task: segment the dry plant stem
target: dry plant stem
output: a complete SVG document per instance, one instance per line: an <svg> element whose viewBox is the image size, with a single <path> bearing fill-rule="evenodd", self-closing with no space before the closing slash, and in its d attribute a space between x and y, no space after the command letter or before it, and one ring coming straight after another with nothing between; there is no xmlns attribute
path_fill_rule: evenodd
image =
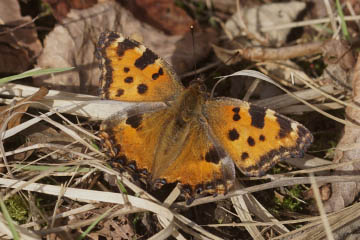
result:
<svg viewBox="0 0 360 240"><path fill-rule="evenodd" d="M100 204L86 204L86 205L76 208L70 210L65 212L60 213L55 215L55 219L58 219L67 217L72 216L86 212L99 208ZM36 226L38 224L42 224L46 222L45 220L41 220L34 222L30 222L25 224L19 225L25 228L28 228ZM46 219L49 221L51 221L51 217L50 217Z"/></svg>
<svg viewBox="0 0 360 240"><path fill-rule="evenodd" d="M346 1L345 3L347 8L352 16L356 16L355 12L350 2ZM356 25L357 23L358 29L360 29L360 22L359 20L355 20Z"/></svg>
<svg viewBox="0 0 360 240"><path fill-rule="evenodd" d="M272 175L272 178L276 178L274 179L280 178L286 176L292 176L298 174L305 174L317 172L320 172L334 169L349 165L353 164L354 163L359 163L360 161L360 159L356 159L351 161L338 163L332 163L328 165L324 166L316 167L308 169L295 171L287 173L281 174Z"/></svg>
<svg viewBox="0 0 360 240"><path fill-rule="evenodd" d="M287 94L282 94L284 95L279 95L277 96L255 101L252 103L265 107L270 107L271 109L275 110L293 105L299 103L299 101L294 98L293 98ZM322 96L322 94L315 91L311 89L305 89L307 90L302 90L294 92L292 93L298 97L308 101L311 100L318 98ZM320 88L322 90L326 92L334 92L334 88L332 86L328 85Z"/></svg>
<svg viewBox="0 0 360 240"><path fill-rule="evenodd" d="M283 29L291 28L302 27L306 26L311 25L326 23L330 22L330 19L328 18L323 18L321 19L308 20L306 21L296 22L285 24L280 25L276 26L268 26L261 28L261 32L266 32L278 30ZM358 15L356 16L345 16L344 19L346 21L355 21L360 20L360 16ZM335 19L339 22L341 21L340 17L336 17Z"/></svg>
<svg viewBox="0 0 360 240"><path fill-rule="evenodd" d="M240 190L236 190L227 194L228 195L223 195L215 197L210 196L199 199L194 200L192 204L186 207L191 207L206 203L219 201L220 200L227 199L238 195L256 192L279 187L296 185L299 184L309 184L311 183L308 177L286 177L271 182L250 187L245 188ZM360 176L355 175L353 176L319 176L315 177L318 184L332 183L339 182L360 182ZM181 202L176 204L176 206L186 206L186 202Z"/></svg>
<svg viewBox="0 0 360 240"><path fill-rule="evenodd" d="M319 190L313 174L310 174L310 178L313 192L314 192L314 194L317 206L320 213L321 218L323 226L324 226L327 238L327 239L331 240L335 240L334 239L326 213L323 206Z"/></svg>
<svg viewBox="0 0 360 240"><path fill-rule="evenodd" d="M313 222L317 221L320 222L321 220L319 216L314 216L316 217L308 217L300 219L294 220L288 220L272 222L271 221L263 222L256 221L250 222L235 223L221 224L209 224L205 226L212 227L240 227L248 225L259 226L274 226L274 225L279 223L282 224L297 224L309 222Z"/></svg>
<svg viewBox="0 0 360 240"><path fill-rule="evenodd" d="M64 197L84 202L93 201L105 202L119 204L125 204L124 199L122 198L120 193L104 192L92 190L88 190L72 188L67 188L65 194L64 192ZM174 214L169 210L151 201L131 196L128 196L132 206L139 208L146 209L160 215L164 216L168 221L168 225L164 229L157 233L149 239L164 239L170 235L174 226ZM45 184L41 184L30 182L19 181L8 179L0 178L0 184L4 187L9 187L24 190L40 192L47 194L54 195L58 195L60 190L60 186L49 185Z"/></svg>
<svg viewBox="0 0 360 240"><path fill-rule="evenodd" d="M69 225L58 227L47 229L45 230L35 231L36 233L41 235L45 235L53 233L57 233L66 231L70 231L73 229L75 229L90 225L91 224L95 221L97 220L98 216L94 217L86 220ZM131 207L132 208L126 208L119 210L118 210L104 218L103 220L111 219L118 216L122 216L126 214L136 213L141 212L143 212L143 209Z"/></svg>
<svg viewBox="0 0 360 240"><path fill-rule="evenodd" d="M176 220L175 223L177 227L194 236L200 236L197 238L204 239L204 235L206 240L206 238L213 239L222 239L206 231L194 222L188 219L180 214L174 212ZM117 176L119 181L121 181L135 193L136 195L140 196L145 199L148 199L158 204L158 200L133 183L128 179L124 177L120 176L120 174L116 171L105 167L99 164L94 164L91 166L93 166L100 170L109 174ZM164 222L164 219L167 223L169 221L163 218L161 222ZM198 231L199 233L195 232L194 230Z"/></svg>
<svg viewBox="0 0 360 240"><path fill-rule="evenodd" d="M248 197L245 198L245 201L248 205L251 213L252 213L260 219L264 221L270 221L275 224L272 228L278 232L281 233L285 233L290 231L279 221L272 215L270 213L265 207L261 205L253 195L249 194L248 193ZM250 202L255 204L249 204Z"/></svg>
<svg viewBox="0 0 360 240"><path fill-rule="evenodd" d="M292 232L284 234L280 236L273 238L274 240L281 239L287 239L300 240L310 239L314 240L319 239L323 239L325 236L325 234L319 226L321 223L320 217L315 217L318 219L315 219L309 223L302 227L292 231ZM356 204L336 212L327 215L331 226L334 231L344 225L349 223L360 216L360 203L356 203Z"/></svg>
<svg viewBox="0 0 360 240"><path fill-rule="evenodd" d="M5 156L9 156L20 153L32 150L44 148L53 149L58 149L51 154L61 151L67 152L86 159L93 160L97 160L97 158L95 158L86 154L69 149L69 146L73 144L75 143L72 143L65 146L64 145L47 143L40 143L19 149L13 151L9 151L5 153Z"/></svg>
<svg viewBox="0 0 360 240"><path fill-rule="evenodd" d="M252 217L249 210L248 211L248 207L246 204L244 198L248 195L246 194L234 197L231 198L231 199L233 206L238 216L242 222L245 221L253 221ZM253 239L260 239L260 240L264 239L259 231L256 226L245 226L246 229Z"/></svg>
<svg viewBox="0 0 360 240"><path fill-rule="evenodd" d="M326 10L329 16L333 33L335 33L337 29L336 23L333 12L332 11L331 5L329 1L330 0L323 0L326 8Z"/></svg>
<svg viewBox="0 0 360 240"><path fill-rule="evenodd" d="M208 239L221 240L224 239L219 237L215 235L214 235L207 231L206 231L194 222L188 219L182 215L177 213L175 215L176 219L175 223L178 228L183 230L185 232L192 235L196 238L200 239ZM194 230L198 231L200 233L195 232Z"/></svg>
<svg viewBox="0 0 360 240"><path fill-rule="evenodd" d="M298 79L303 82L306 86L314 90L319 93L323 96L336 102L345 106L351 107L356 109L359 110L360 110L360 107L357 105L351 102L348 102L342 101L334 97L328 93L323 89L313 85L311 82L297 75L297 79Z"/></svg>
<svg viewBox="0 0 360 240"><path fill-rule="evenodd" d="M10 33L14 32L19 29L26 27L28 25L32 24L37 20L39 19L39 16L34 17L31 21L27 22L26 22L10 29L0 33L0 36L9 34Z"/></svg>
<svg viewBox="0 0 360 240"><path fill-rule="evenodd" d="M239 55L248 60L253 61L258 61L281 60L285 60L293 58L298 57L317 54L322 52L321 46L325 43L321 42L316 42L314 43L300 44L293 46L277 48L270 48L254 47L235 50L239 53Z"/></svg>
<svg viewBox="0 0 360 240"><path fill-rule="evenodd" d="M282 79L271 73L266 69L263 67L258 65L263 65L267 64L264 62L260 62L262 63L257 64L259 71L260 71L271 78L272 79L273 79L285 86L289 88L293 89L297 91L301 90L303 88L298 87L295 85L289 82L284 79Z"/></svg>

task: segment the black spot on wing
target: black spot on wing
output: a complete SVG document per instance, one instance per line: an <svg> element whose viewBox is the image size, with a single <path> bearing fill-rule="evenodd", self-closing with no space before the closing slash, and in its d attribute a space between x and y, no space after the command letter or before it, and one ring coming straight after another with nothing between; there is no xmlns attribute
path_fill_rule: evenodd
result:
<svg viewBox="0 0 360 240"><path fill-rule="evenodd" d="M142 115L140 114L136 115L130 117L126 119L126 124L130 125L131 127L136 129L137 128L139 127L142 121Z"/></svg>
<svg viewBox="0 0 360 240"><path fill-rule="evenodd" d="M218 151L217 150L213 145L205 155L205 159L207 162L211 162L215 164L218 164L222 156L220 156Z"/></svg>
<svg viewBox="0 0 360 240"><path fill-rule="evenodd" d="M260 141L265 141L265 136L264 135L260 135L259 138Z"/></svg>
<svg viewBox="0 0 360 240"><path fill-rule="evenodd" d="M126 73L127 73L131 70L127 67L124 67L123 71Z"/></svg>
<svg viewBox="0 0 360 240"><path fill-rule="evenodd" d="M247 140L247 141L249 145L250 146L254 146L255 144L255 142L254 137L253 139L250 135Z"/></svg>
<svg viewBox="0 0 360 240"><path fill-rule="evenodd" d="M240 109L239 107L235 107L231 110L235 113L239 113Z"/></svg>
<svg viewBox="0 0 360 240"><path fill-rule="evenodd" d="M143 94L148 90L148 86L144 84L139 84L137 88L139 94Z"/></svg>
<svg viewBox="0 0 360 240"><path fill-rule="evenodd" d="M146 49L142 56L135 60L135 66L141 70L145 69L147 66L154 63L157 58L158 60L158 56L150 50L148 49Z"/></svg>
<svg viewBox="0 0 360 240"><path fill-rule="evenodd" d="M242 161L243 160L247 160L245 159L249 158L249 154L247 152L243 152L241 156Z"/></svg>
<svg viewBox="0 0 360 240"><path fill-rule="evenodd" d="M241 118L239 114L235 113L233 116L233 120L236 121L240 120Z"/></svg>
<svg viewBox="0 0 360 240"><path fill-rule="evenodd" d="M126 83L132 83L133 81L133 77L129 77L131 76L127 77L124 79L125 84Z"/></svg>
<svg viewBox="0 0 360 240"><path fill-rule="evenodd" d="M160 67L158 72L153 74L152 77L153 81L154 80L158 79L162 74L163 76L163 72L164 73L162 68Z"/></svg>
<svg viewBox="0 0 360 240"><path fill-rule="evenodd" d="M118 89L116 95L116 97L119 97L123 95L124 94L124 90L122 89Z"/></svg>
<svg viewBox="0 0 360 240"><path fill-rule="evenodd" d="M235 128L231 130L229 130L228 136L231 141L234 141L238 139L239 138L239 134L237 130Z"/></svg>
<svg viewBox="0 0 360 240"><path fill-rule="evenodd" d="M265 121L266 109L254 105L250 105L249 112L249 113L251 117L251 125L257 128L262 129L264 126Z"/></svg>
<svg viewBox="0 0 360 240"><path fill-rule="evenodd" d="M280 138L284 138L284 137L288 136L288 135L292 130L291 125L291 121L282 117L277 114L276 115L276 120L278 123L280 127L280 129L278 135Z"/></svg>
<svg viewBox="0 0 360 240"><path fill-rule="evenodd" d="M137 42L133 40L125 39L124 40L124 41L118 43L117 54L120 57L122 57L126 51L130 49L134 49L134 48L139 46L140 44Z"/></svg>

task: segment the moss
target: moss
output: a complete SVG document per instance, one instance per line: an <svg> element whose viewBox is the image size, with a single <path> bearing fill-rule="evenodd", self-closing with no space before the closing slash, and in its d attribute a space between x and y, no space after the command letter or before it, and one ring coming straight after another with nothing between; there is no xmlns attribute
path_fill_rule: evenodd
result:
<svg viewBox="0 0 360 240"><path fill-rule="evenodd" d="M5 204L12 219L16 221L21 224L25 223L27 218L28 218L29 213L28 208L24 200L20 195L17 194L5 201Z"/></svg>
<svg viewBox="0 0 360 240"><path fill-rule="evenodd" d="M304 207L304 203L298 200L299 198L300 200L303 190L300 186L301 185L296 185L290 189L288 193L283 199L275 198L275 202L277 206L278 209L283 209L292 211L297 212L302 211Z"/></svg>

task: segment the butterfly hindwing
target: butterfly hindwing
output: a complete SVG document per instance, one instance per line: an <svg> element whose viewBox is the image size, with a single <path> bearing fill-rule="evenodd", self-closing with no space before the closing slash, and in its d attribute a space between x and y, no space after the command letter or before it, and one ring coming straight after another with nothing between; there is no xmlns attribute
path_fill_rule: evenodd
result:
<svg viewBox="0 0 360 240"><path fill-rule="evenodd" d="M220 144L234 161L237 166L244 174L252 176L262 175L275 164L284 158L297 157L301 157L304 153L312 141L312 135L305 127L298 123L269 109L256 106L244 101L228 98L218 98L216 99L207 101L204 107L204 114L207 119L209 125Z"/></svg>
<svg viewBox="0 0 360 240"><path fill-rule="evenodd" d="M125 38L118 33L114 32L103 32L100 37L97 46L96 55L101 61L100 65L101 73L100 81L102 93L101 94L102 98L116 100L138 102L143 101L148 102L165 101L172 100L179 95L183 88L172 68L168 64L149 49L144 46L137 41Z"/></svg>
<svg viewBox="0 0 360 240"><path fill-rule="evenodd" d="M182 185L183 192L189 195L185 197L193 197L200 193L222 194L227 192L233 184L235 176L235 170L233 162L223 149L213 140L207 131L206 127L196 122L194 122L180 153L168 168L164 169L161 174L161 177L167 181L165 182L172 182L179 181Z"/></svg>
<svg viewBox="0 0 360 240"><path fill-rule="evenodd" d="M149 180L154 187L159 187L166 183L179 182L184 193L187 199L192 199L198 194L209 193L214 194L225 193L233 184L235 176L235 171L233 162L221 147L212 138L207 131L205 126L201 125L198 121L194 121L185 135L186 137L184 144L171 149L172 139L167 139L164 130L168 128L173 118L171 108L161 107L153 111L136 109L127 111L124 113L115 115L102 123L99 136L104 140L104 147L109 151L114 163L118 163L123 167L134 173L138 173ZM170 146L161 153L161 145ZM163 131L159 131L160 126Z"/></svg>
<svg viewBox="0 0 360 240"><path fill-rule="evenodd" d="M113 162L116 162L134 172L139 171L146 173L150 172L153 166L153 156L162 131L158 131L157 124L164 124L168 119L163 117L168 109L160 105L153 107L150 105L145 105L143 106L127 109L114 115L107 119L101 124L99 136L103 139L105 149L109 152Z"/></svg>

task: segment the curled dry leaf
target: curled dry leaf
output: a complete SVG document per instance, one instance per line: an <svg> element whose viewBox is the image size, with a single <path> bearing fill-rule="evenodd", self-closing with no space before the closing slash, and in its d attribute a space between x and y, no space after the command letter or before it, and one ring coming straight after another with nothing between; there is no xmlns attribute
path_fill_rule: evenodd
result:
<svg viewBox="0 0 360 240"><path fill-rule="evenodd" d="M324 57L324 61L327 66L322 77L323 84L333 84L337 86L341 86L347 89L351 89L351 82L350 84L351 78L351 70L355 64L355 60L353 54L349 45L346 41L333 39L326 42L322 47Z"/></svg>
<svg viewBox="0 0 360 240"><path fill-rule="evenodd" d="M0 63L0 72L7 73L17 73L25 71L33 64L34 58L40 54L42 47L36 32L35 26L32 22L31 16L21 16L20 7L18 1L8 0L2 0L0 3L0 16L2 28L0 36L0 50L1 54Z"/></svg>
<svg viewBox="0 0 360 240"><path fill-rule="evenodd" d="M14 127L20 124L21 119L23 115L27 110L30 105L29 103L24 104L25 102L34 101L38 101L42 99L43 97L47 95L48 91L48 89L44 87L41 87L37 92L30 96L25 98L22 100L13 105L0 107L0 112L2 113L0 116L0 126L2 126L6 121L9 116L14 115L7 124L7 129L13 128Z"/></svg>
<svg viewBox="0 0 360 240"><path fill-rule="evenodd" d="M319 187L319 188L321 199L322 201L326 201L330 198L331 194L331 189L330 184L326 184ZM315 199L313 189L311 188L305 192L304 193L303 195L305 200L314 199Z"/></svg>
<svg viewBox="0 0 360 240"><path fill-rule="evenodd" d="M325 202L324 207L327 212L331 212L339 210L351 204L359 194L360 190L360 183L354 182L343 182L341 183L335 183L331 184L332 192L331 198ZM342 148L352 144L356 144L360 142L360 128L355 128L351 126L344 126L344 133L335 150L335 156L333 160L334 163L340 163L360 159L360 150L356 148L348 150L339 150ZM360 58L358 58L354 70L352 83L353 91L353 100L355 104L360 104ZM344 166L336 169L334 173L336 175L358 175L360 168L360 163L356 163ZM348 120L357 124L360 125L360 111L354 108L347 107L346 112L346 116Z"/></svg>
<svg viewBox="0 0 360 240"><path fill-rule="evenodd" d="M265 33L260 31L261 28L275 26L283 24L289 23L295 20L299 13L305 9L306 5L304 2L291 1L293 2L281 3L274 3L261 5L256 7L240 9L240 11L235 13L225 24L225 31L232 36L231 38L238 36L242 33L248 34L255 36L260 36L260 38L265 39L272 45L281 46L286 40L287 36L291 29L284 29Z"/></svg>
<svg viewBox="0 0 360 240"><path fill-rule="evenodd" d="M191 46L191 36L168 36L162 32L152 27L137 20L131 13L116 2L105 2L84 10L71 10L67 18L63 20L64 24L56 26L52 32L46 38L44 44L44 51L38 59L38 66L42 68L59 67L68 67L77 66L76 71L68 72L51 76L44 76L35 78L34 82L36 86L50 85L53 89L67 91L84 93L97 95L100 73L98 67L98 63L94 56L95 48L95 44L101 32L108 30L121 32L125 36L130 36L136 34L143 37L145 45L153 50L171 64L179 74L193 67L193 62L203 58L209 53L211 40L213 33L200 31L195 34L196 48L195 60L193 54L190 54L189 46Z"/></svg>

